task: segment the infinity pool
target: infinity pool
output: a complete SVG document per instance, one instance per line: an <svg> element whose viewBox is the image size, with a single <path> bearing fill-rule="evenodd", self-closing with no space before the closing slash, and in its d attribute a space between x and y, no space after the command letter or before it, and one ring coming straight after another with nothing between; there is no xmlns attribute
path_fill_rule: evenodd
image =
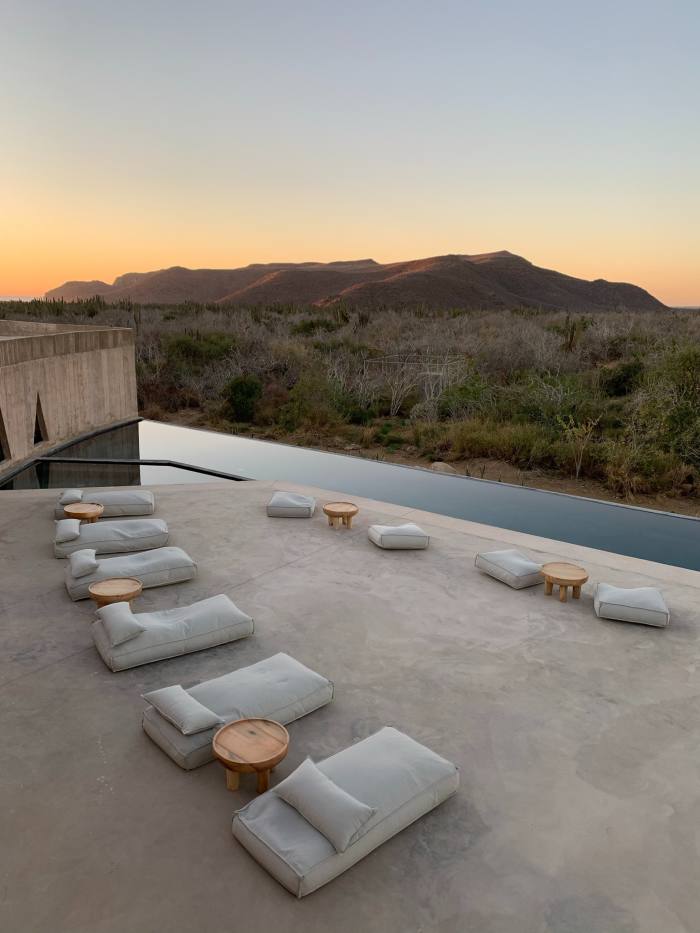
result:
<svg viewBox="0 0 700 933"><path fill-rule="evenodd" d="M180 468L177 463L239 478L288 481L398 504L500 527L692 569L700 570L700 519L466 477L439 474L424 470L145 420L104 433L61 450L53 462L44 460L34 466L35 475L19 475L4 488L176 483L210 481L213 475ZM67 463L64 458L91 459L99 463ZM137 463L146 460L161 462L157 464Z"/></svg>

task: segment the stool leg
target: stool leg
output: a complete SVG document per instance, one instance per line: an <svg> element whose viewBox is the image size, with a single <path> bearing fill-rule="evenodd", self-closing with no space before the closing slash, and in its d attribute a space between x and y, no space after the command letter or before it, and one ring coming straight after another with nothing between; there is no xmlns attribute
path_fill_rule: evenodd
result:
<svg viewBox="0 0 700 933"><path fill-rule="evenodd" d="M567 602L567 586L559 584L559 598L560 602Z"/></svg>
<svg viewBox="0 0 700 933"><path fill-rule="evenodd" d="M352 529L352 520L353 516L349 515L345 517L345 524L348 529Z"/></svg>
<svg viewBox="0 0 700 933"><path fill-rule="evenodd" d="M257 790L258 794L263 793L268 790L269 784L269 770L264 770L257 773Z"/></svg>
<svg viewBox="0 0 700 933"><path fill-rule="evenodd" d="M230 791L237 791L239 788L239 782L240 776L239 772L233 771L229 769L226 769L226 777L227 789Z"/></svg>
<svg viewBox="0 0 700 933"><path fill-rule="evenodd" d="M546 580L545 583L545 595L552 595L553 589L553 584L551 580Z"/></svg>
<svg viewBox="0 0 700 933"><path fill-rule="evenodd" d="M574 599L579 599L581 594L581 586L573 586L572 590L572 594Z"/></svg>

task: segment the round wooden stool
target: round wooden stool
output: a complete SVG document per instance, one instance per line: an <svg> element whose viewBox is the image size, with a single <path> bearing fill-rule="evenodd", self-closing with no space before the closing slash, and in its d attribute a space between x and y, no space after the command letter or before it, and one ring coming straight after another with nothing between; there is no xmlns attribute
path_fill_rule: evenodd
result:
<svg viewBox="0 0 700 933"><path fill-rule="evenodd" d="M590 578L584 568L566 562L551 562L543 565L542 570L545 582L545 595L551 595L555 583L559 588L559 598L561 602L567 602L567 588L571 586L573 598L578 599L581 593L581 586Z"/></svg>
<svg viewBox="0 0 700 933"><path fill-rule="evenodd" d="M332 502L323 506L323 510L328 518L328 522L331 527L338 528L342 525L349 529L352 527L352 519L359 512L359 508L355 504L348 502Z"/></svg>
<svg viewBox="0 0 700 933"><path fill-rule="evenodd" d="M288 754L289 736L284 726L272 720L260 719L241 719L228 724L219 729L212 739L213 753L226 769L227 788L232 791L238 790L240 773L255 773L257 777L257 793L263 793L269 788L269 772Z"/></svg>
<svg viewBox="0 0 700 933"><path fill-rule="evenodd" d="M110 578L90 584L88 590L91 597L96 603L98 608L117 602L125 601L130 603L135 598L141 594L143 587L141 581L135 578L124 577L126 578Z"/></svg>
<svg viewBox="0 0 700 933"><path fill-rule="evenodd" d="M97 522L104 512L104 506L96 503L80 502L64 506L64 513L67 518L78 519L82 522L87 523L92 523Z"/></svg>

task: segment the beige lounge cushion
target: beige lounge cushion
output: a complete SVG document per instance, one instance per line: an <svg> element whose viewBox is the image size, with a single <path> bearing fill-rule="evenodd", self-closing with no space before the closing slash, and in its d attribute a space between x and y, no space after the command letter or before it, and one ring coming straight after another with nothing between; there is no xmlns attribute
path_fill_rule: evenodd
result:
<svg viewBox="0 0 700 933"><path fill-rule="evenodd" d="M516 589L533 586L543 582L543 576L540 564L533 561L520 551L513 549L476 553L475 566L483 572Z"/></svg>
<svg viewBox="0 0 700 933"><path fill-rule="evenodd" d="M407 523L396 526L374 524L368 528L368 538L377 546L384 549L424 549L428 547L431 538L419 526L413 523Z"/></svg>
<svg viewBox="0 0 700 933"><path fill-rule="evenodd" d="M275 793L292 806L313 826L329 840L337 852L344 852L365 824L377 811L358 800L337 785L318 769L308 757L291 775L275 787Z"/></svg>
<svg viewBox="0 0 700 933"><path fill-rule="evenodd" d="M155 500L152 492L147 489L130 487L126 489L88 490L73 488L64 490L56 503L54 515L56 519L64 518L64 506L82 502L89 502L103 505L104 509L102 517L139 516L154 514L155 506Z"/></svg>
<svg viewBox="0 0 700 933"><path fill-rule="evenodd" d="M224 723L243 718L268 718L285 725L329 703L333 697L333 683L284 653L280 653L259 662L189 688L187 692L219 715ZM152 706L143 711L143 728L152 740L183 769L190 770L213 760L212 741L214 730L185 737Z"/></svg>
<svg viewBox="0 0 700 933"><path fill-rule="evenodd" d="M598 617L620 621L644 624L659 627L666 627L670 621L670 613L661 593L658 589L650 587L623 588L602 582L597 586L594 598L594 609Z"/></svg>
<svg viewBox="0 0 700 933"><path fill-rule="evenodd" d="M191 604L143 613L131 613L132 617L141 627L141 635L117 645L110 641L106 623L111 606L97 611L97 619L92 626L92 633L96 648L107 666L113 671L120 671L148 663L182 655L232 642L252 634L254 630L254 620L241 610L223 593ZM124 606L122 602L114 606Z"/></svg>
<svg viewBox="0 0 700 933"><path fill-rule="evenodd" d="M161 547L167 544L169 535L166 522L161 519L149 518L137 518L86 523L71 519L65 519L57 522L54 543L54 553L57 558L64 558L74 551L86 548L94 549L97 554L111 554L137 552Z"/></svg>
<svg viewBox="0 0 700 933"><path fill-rule="evenodd" d="M276 491L271 498L267 506L267 516L272 517L301 518L310 518L314 513L316 502L313 497L293 492Z"/></svg>
<svg viewBox="0 0 700 933"><path fill-rule="evenodd" d="M196 576L197 566L190 556L178 547L163 547L132 554L123 554L95 559L94 550L83 550L70 555L65 580L66 590L73 601L89 598L89 586L93 583L113 577L136 577L142 584L143 588L156 587L189 580ZM80 574L74 572L76 554L90 555L92 562L91 566Z"/></svg>
<svg viewBox="0 0 700 933"><path fill-rule="evenodd" d="M303 897L335 878L375 849L455 793L459 784L459 773L454 765L404 734L387 727L367 738L351 745L315 766L335 784L376 811L363 825L344 852L338 852L325 835L278 795L276 787L258 796L235 814L232 825L233 834L249 853L281 883L298 897ZM440 838L431 839L429 821L421 835L405 840L404 845L415 844L416 838L439 852ZM367 866L368 877L373 876L373 867Z"/></svg>

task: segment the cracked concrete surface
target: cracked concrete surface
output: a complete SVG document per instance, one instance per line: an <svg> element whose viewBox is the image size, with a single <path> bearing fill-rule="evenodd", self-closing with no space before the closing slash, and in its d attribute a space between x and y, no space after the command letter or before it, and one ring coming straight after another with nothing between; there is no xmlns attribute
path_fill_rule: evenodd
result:
<svg viewBox="0 0 700 933"><path fill-rule="evenodd" d="M0 928L6 933L134 933L272 929L292 933L409 933L695 933L700 927L698 825L700 818L700 680L698 669L699 574L362 499L352 532L330 530L320 509L311 521L267 519L264 510L272 482L156 487L157 515L168 521L172 543L186 549L200 564L196 581L145 591L135 609L164 608L223 592L256 619L255 636L230 645L116 674L109 673L91 644L92 603L71 603L62 584L65 563L52 557L54 490L0 493L0 716L4 751L0 771ZM233 795L217 762L188 773L180 771L141 731L142 692L175 683L189 685L261 659L282 649L336 682L335 702L290 726L290 754L274 773L279 781L307 756L322 758L388 724L394 725L459 764L462 783L458 794L327 886L299 903L250 858L229 833L231 814L253 796L249 781ZM476 551L512 544L541 559L568 558L584 563L592 576L579 603L545 598L542 587L516 592L477 572L472 565ZM622 585L659 585L671 607L673 624L665 630L598 620L592 610L593 586L602 579ZM428 551L382 552L367 541L367 524L400 520L416 520L433 536Z"/></svg>

